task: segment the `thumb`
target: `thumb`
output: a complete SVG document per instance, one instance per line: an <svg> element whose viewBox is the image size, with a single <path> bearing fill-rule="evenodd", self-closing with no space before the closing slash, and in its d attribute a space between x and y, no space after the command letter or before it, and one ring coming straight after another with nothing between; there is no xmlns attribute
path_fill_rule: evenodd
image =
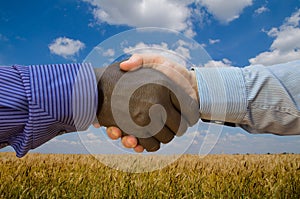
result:
<svg viewBox="0 0 300 199"><path fill-rule="evenodd" d="M143 63L143 58L140 56L136 54L135 54L131 56L130 59L127 60L122 62L121 64L120 62L120 68L125 71L132 71L137 69L141 67L142 67Z"/></svg>

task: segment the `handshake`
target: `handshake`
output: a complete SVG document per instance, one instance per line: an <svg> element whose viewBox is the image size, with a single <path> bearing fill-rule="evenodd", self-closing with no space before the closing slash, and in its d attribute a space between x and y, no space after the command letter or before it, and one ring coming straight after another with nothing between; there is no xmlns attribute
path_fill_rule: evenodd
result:
<svg viewBox="0 0 300 199"><path fill-rule="evenodd" d="M58 135L69 132L86 130L92 122L95 127L106 126L109 138L114 139L121 139L124 146L128 148L132 148L137 152L150 151L157 151L162 143L168 143L176 136L181 135L200 119L205 122L214 122L228 126L238 126L249 132L258 133L271 133L279 135L299 135L299 129L300 123L297 102L299 94L295 82L298 76L299 61L288 63L285 70L281 70L281 65L266 66L250 66L244 69L232 67L217 69L202 69L196 68L190 71L184 67L158 55L145 54L141 55L135 54L130 59L120 63L116 63L105 68L97 68L93 70L90 66L70 65L14 66L1 68L2 74L0 78L3 82L2 89L0 130L0 148L10 145L16 150L18 158L24 156L29 150L37 147ZM7 81L8 77L12 77L12 81ZM275 91L280 94L272 95ZM256 107L270 107L268 109ZM84 71L79 74L80 68ZM7 113L12 116L7 118ZM96 91L98 98L94 96ZM96 115L98 120L94 120ZM97 86L95 81L96 76Z"/></svg>
<svg viewBox="0 0 300 199"><path fill-rule="evenodd" d="M94 68L98 84L98 103L97 116L98 122L94 123L94 127L107 126L107 134L112 139L117 139L121 138L124 146L128 148L132 148L137 152L141 152L145 150L149 152L157 151L160 147L161 142L165 144L171 141L175 135L179 136L186 132L187 128L195 124L199 119L199 103L196 79L195 75L193 71L189 71L184 67L170 61L158 55L141 55L135 54L128 60L121 63L116 63L104 68Z"/></svg>

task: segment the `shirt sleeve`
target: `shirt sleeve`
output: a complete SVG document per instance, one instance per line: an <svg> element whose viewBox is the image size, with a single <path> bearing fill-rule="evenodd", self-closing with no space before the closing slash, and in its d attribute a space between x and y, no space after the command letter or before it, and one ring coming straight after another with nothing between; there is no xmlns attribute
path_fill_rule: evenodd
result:
<svg viewBox="0 0 300 199"><path fill-rule="evenodd" d="M22 129L10 136L9 144L14 148L18 157L24 156L29 150L37 147L46 142L54 137L64 133L86 130L92 123L95 118L97 109L97 87L95 75L92 67L87 64L61 64L59 65L45 65L25 66L14 66L20 77L28 105L27 111L28 117Z"/></svg>
<svg viewBox="0 0 300 199"><path fill-rule="evenodd" d="M296 61L287 63L275 65L266 67L261 65L251 66L243 68L227 67L229 68L194 68L197 80L200 103L200 112L201 118L206 120L223 121L234 123L251 133L269 133L281 135L295 135L300 134L300 61Z"/></svg>
<svg viewBox="0 0 300 199"><path fill-rule="evenodd" d="M19 73L14 66L1 66L0 69L0 149L13 143L14 136L22 132L26 123L28 119L28 103L27 98L25 93L25 89Z"/></svg>

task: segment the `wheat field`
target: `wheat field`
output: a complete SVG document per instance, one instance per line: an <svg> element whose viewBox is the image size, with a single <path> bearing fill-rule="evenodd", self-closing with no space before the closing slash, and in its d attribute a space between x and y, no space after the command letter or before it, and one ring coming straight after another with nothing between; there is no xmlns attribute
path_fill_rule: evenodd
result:
<svg viewBox="0 0 300 199"><path fill-rule="evenodd" d="M1 180L0 193L0 198L252 198L300 198L300 155L289 154L267 155L210 155L203 157L192 155L184 155L170 165L162 169L151 172L137 173L124 172L109 168L90 155L68 155L46 154L29 154L20 160L12 153L0 153L0 176ZM125 158L138 158L133 162L140 161L159 162L166 157L155 156L139 160L140 156L128 156ZM110 155L111 160L121 157L117 155Z"/></svg>

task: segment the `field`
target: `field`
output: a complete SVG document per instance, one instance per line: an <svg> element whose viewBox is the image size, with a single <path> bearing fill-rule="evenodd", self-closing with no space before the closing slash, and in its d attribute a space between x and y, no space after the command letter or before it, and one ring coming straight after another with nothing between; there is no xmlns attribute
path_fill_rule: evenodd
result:
<svg viewBox="0 0 300 199"><path fill-rule="evenodd" d="M252 198L300 198L300 155L287 154L275 155L211 155L204 157L192 155L185 155L167 167L153 172L134 173L119 171L109 168L90 155L52 155L30 154L21 159L16 158L13 153L0 153L0 198ZM140 161L159 162L166 158L157 156L139 159L143 156L126 156L126 158L136 159L134 162ZM121 157L117 156L108 156L112 160Z"/></svg>

